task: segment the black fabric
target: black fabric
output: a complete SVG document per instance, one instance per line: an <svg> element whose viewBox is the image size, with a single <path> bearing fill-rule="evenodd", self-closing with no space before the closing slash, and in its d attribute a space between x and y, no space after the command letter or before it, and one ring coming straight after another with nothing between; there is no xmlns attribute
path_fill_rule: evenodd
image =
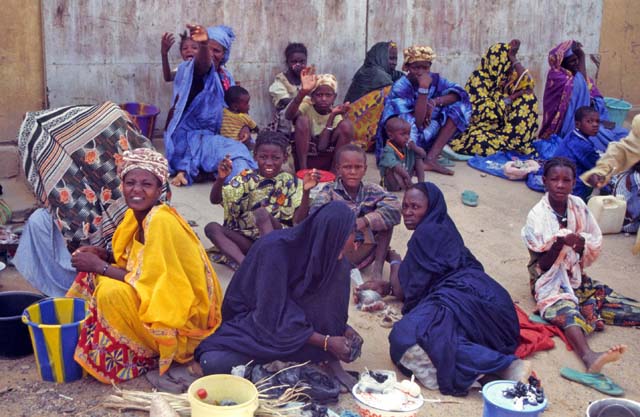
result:
<svg viewBox="0 0 640 417"><path fill-rule="evenodd" d="M345 102L354 102L371 91L390 85L405 74L389 67L389 46L391 42L379 42L368 50L364 63L358 70L353 77L352 82L345 96Z"/></svg>

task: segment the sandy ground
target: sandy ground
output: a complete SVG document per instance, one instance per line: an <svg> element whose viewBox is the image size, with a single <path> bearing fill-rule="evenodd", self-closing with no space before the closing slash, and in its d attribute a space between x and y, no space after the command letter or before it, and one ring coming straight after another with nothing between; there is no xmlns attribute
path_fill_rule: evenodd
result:
<svg viewBox="0 0 640 417"><path fill-rule="evenodd" d="M440 186L446 197L450 212L468 246L485 267L486 271L508 289L516 303L530 313L535 306L529 292L526 265L528 254L520 238L520 230L529 210L542 195L531 191L521 182L511 182L491 176L483 177L479 172L458 161L455 176L428 175L428 179ZM144 415L140 413L122 412L101 408L100 401L113 390L89 378L73 383L58 385L39 381L34 357L30 356L17 360L0 360L0 415L20 416L81 415L85 416ZM531 359L538 376L542 379L549 402L545 417L583 416L589 402L606 396L581 385L561 379L558 371L563 365L582 370L582 365L575 355L568 351L559 339L555 339L557 346L552 350L535 354ZM597 263L589 269L592 277L604 281L621 293L631 297L640 298L637 281L640 276L640 257L632 257L630 250L636 236L605 235L603 253ZM589 340L593 348L603 350L614 344L625 343L630 347L623 361L608 365L604 371L626 390L626 398L640 400L640 382L636 378L640 371L640 334L636 328L607 327L605 332L593 335ZM380 318L374 313L361 312L351 306L350 323L365 339L362 357L346 367L353 370L374 369L394 369L388 354L388 329L379 326ZM202 230L207 221L222 221L222 210L207 203L210 184L200 184L189 188L174 190L173 205L189 220L196 221L199 236L206 240ZM424 398L454 400L458 403L426 404L418 415L480 416L482 412L482 395L475 389L465 398L443 397L440 393L423 389ZM29 288L12 267L0 273L0 291ZM392 245L401 254L405 253L410 233L401 225L395 229ZM459 195L466 189L474 189L479 195L479 206L475 208L463 206ZM122 385L126 389L151 389L144 377ZM334 410L355 409L350 395L343 395ZM225 287L231 276L231 271L225 267L216 265L218 277ZM378 176L370 154L367 180L378 181Z"/></svg>

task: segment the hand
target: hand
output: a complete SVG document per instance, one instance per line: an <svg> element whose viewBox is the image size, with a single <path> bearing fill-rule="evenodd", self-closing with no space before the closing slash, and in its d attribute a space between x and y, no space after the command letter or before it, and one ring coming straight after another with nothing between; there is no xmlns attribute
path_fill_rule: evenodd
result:
<svg viewBox="0 0 640 417"><path fill-rule="evenodd" d="M83 252L75 251L71 259L71 265L79 272L88 272L101 273L105 265L106 261L102 259L94 253L90 252Z"/></svg>
<svg viewBox="0 0 640 417"><path fill-rule="evenodd" d="M389 295L391 291L391 285L388 281L376 280L372 280L366 282L354 289L354 303L358 303L360 300L360 292L367 290L372 290L378 293L382 297Z"/></svg>
<svg viewBox="0 0 640 417"><path fill-rule="evenodd" d="M345 337L341 336L331 336L328 340L327 347L327 351L328 351L341 361L346 362L349 360L351 349L351 341Z"/></svg>
<svg viewBox="0 0 640 417"><path fill-rule="evenodd" d="M432 79L429 72L424 72L417 77L417 80L420 88L427 88L431 87Z"/></svg>
<svg viewBox="0 0 640 417"><path fill-rule="evenodd" d="M587 181L593 188L600 188L604 186L606 178L605 177L598 174L593 174L591 175L590 175Z"/></svg>
<svg viewBox="0 0 640 417"><path fill-rule="evenodd" d="M512 63L517 61L517 53L519 50L520 44L520 40L516 39L514 39L510 41L509 45L508 58Z"/></svg>
<svg viewBox="0 0 640 417"><path fill-rule="evenodd" d="M306 172L303 178L303 189L304 191L308 191L318 185L320 179L320 175L317 170L317 169L314 168Z"/></svg>
<svg viewBox="0 0 640 417"><path fill-rule="evenodd" d="M301 85L300 92L305 95L307 95L315 88L317 81L317 76L315 72L315 66L308 66L301 71L300 75L301 81Z"/></svg>
<svg viewBox="0 0 640 417"><path fill-rule="evenodd" d="M607 129L611 130L615 128L615 123L609 120L601 120L601 122L600 123Z"/></svg>
<svg viewBox="0 0 640 417"><path fill-rule="evenodd" d="M339 114L342 115L346 114L349 110L350 110L351 106L349 102L345 102L344 104L338 105L332 108L331 113L334 116Z"/></svg>
<svg viewBox="0 0 640 417"><path fill-rule="evenodd" d="M78 253L90 253L94 254L107 263L109 261L110 255L108 251L104 248L96 246L80 246L72 255L72 256Z"/></svg>
<svg viewBox="0 0 640 417"><path fill-rule="evenodd" d="M208 35L206 30L203 26L194 24L188 24L187 27L188 28L190 32L190 36L193 41L200 42L206 42L209 40Z"/></svg>
<svg viewBox="0 0 640 417"><path fill-rule="evenodd" d="M345 329L344 337L353 341L358 339L362 340L362 338L357 331L350 326L347 326L346 331Z"/></svg>
<svg viewBox="0 0 640 417"><path fill-rule="evenodd" d="M229 154L227 154L223 160L219 163L218 168L218 178L221 179L225 179L231 174L233 166L233 163Z"/></svg>
<svg viewBox="0 0 640 417"><path fill-rule="evenodd" d="M173 34L171 33L165 32L162 37L161 44L161 54L163 55L167 55L170 49L175 42L175 38Z"/></svg>
<svg viewBox="0 0 640 417"><path fill-rule="evenodd" d="M402 177L404 184L405 188L407 189L409 188L413 185L411 176L409 175L407 175Z"/></svg>
<svg viewBox="0 0 640 417"><path fill-rule="evenodd" d="M238 134L238 140L243 143L244 143L251 138L251 133L249 127L245 125L240 130Z"/></svg>
<svg viewBox="0 0 640 417"><path fill-rule="evenodd" d="M580 235L573 233L567 234L569 235L564 236L564 244L571 247L574 247L579 240L581 240L581 239Z"/></svg>

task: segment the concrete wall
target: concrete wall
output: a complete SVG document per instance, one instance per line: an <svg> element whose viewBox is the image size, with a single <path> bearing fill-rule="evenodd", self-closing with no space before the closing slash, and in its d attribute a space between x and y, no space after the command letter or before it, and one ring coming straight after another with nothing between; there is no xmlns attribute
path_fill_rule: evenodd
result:
<svg viewBox="0 0 640 417"><path fill-rule="evenodd" d="M484 52L492 43L518 37L522 41L521 60L538 81L536 92L541 96L547 65L547 52L558 43L566 38L580 39L587 53L598 53L603 2L596 0L543 0L536 2L525 0L460 1L436 0L325 0L294 1L278 0L220 0L216 1L188 0L179 3L159 0L136 1L114 0L109 1L89 0L80 1L50 0L43 3L43 21L45 45L47 83L51 107L74 103L93 103L109 100L120 102L132 100L150 102L161 106L165 113L170 101L171 85L162 80L159 49L161 34L165 31L180 32L188 21L207 25L223 23L235 28L237 36L228 66L234 75L252 94L252 115L263 127L270 118L272 109L266 90L274 75L284 68L283 50L288 41L302 41L309 47L309 63L316 64L320 72L333 72L338 78L342 97L354 72L362 63L367 47L378 41L393 39L402 47L415 43L431 44L439 56L434 69L453 81L464 83ZM179 63L178 49L176 45L170 53L173 63ZM164 113L157 125L164 126Z"/></svg>
<svg viewBox="0 0 640 417"><path fill-rule="evenodd" d="M39 0L6 0L1 3L0 26L4 32L0 39L0 140L15 140L23 116L26 111L44 108L44 68L43 61L41 13Z"/></svg>
<svg viewBox="0 0 640 417"><path fill-rule="evenodd" d="M632 103L636 112L640 110L640 84L637 77L640 72L640 9L638 0L605 0L604 5L601 36L600 41L601 67L598 80L599 87L602 93L608 96L622 98Z"/></svg>

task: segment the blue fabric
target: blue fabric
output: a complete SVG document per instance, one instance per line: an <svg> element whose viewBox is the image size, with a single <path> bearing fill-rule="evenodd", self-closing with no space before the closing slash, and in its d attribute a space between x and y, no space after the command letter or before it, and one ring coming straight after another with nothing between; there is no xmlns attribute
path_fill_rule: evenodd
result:
<svg viewBox="0 0 640 417"><path fill-rule="evenodd" d="M400 267L399 278L404 295L403 318L395 324L389 337L391 356L396 365L408 348L417 344L426 352L437 370L437 378L440 391L446 395L465 395L471 385L480 374L492 373L505 369L516 359L514 355L519 340L519 325L513 302L505 289L485 273L481 264L466 247L455 225L447 213L447 207L442 193L433 183L422 183L418 185L428 197L428 211L413 234L408 244L407 254Z"/></svg>
<svg viewBox="0 0 640 417"><path fill-rule="evenodd" d="M193 80L195 67L194 59L180 63L175 79L180 81L174 85L174 112L164 136L165 146L165 154L169 163L170 172L173 176L179 171L184 171L190 184L200 171L215 172L219 163L227 153L232 156L233 170L231 175L227 177L226 183L244 169L256 169L257 166L249 150L240 142L219 135L224 105L224 91L219 73L212 67L204 80L204 89L195 96L188 108L185 108ZM230 73L221 67L223 74L230 78L232 86L234 81Z"/></svg>
<svg viewBox="0 0 640 417"><path fill-rule="evenodd" d="M335 336L342 336L346 329L350 291L350 266L346 258L338 259L346 240L355 227L355 216L344 202L331 202L310 215L304 222L292 228L274 231L256 241L232 279L226 292L222 308L223 322L216 332L203 341L194 354L199 361L208 352L214 351L223 352L229 351L248 356L260 362L266 362L274 360L321 361L331 359L323 349L305 344L314 332Z"/></svg>
<svg viewBox="0 0 640 417"><path fill-rule="evenodd" d="M35 288L47 295L53 297L64 297L78 272L71 265L71 257L62 234L55 223L54 219L48 210L42 208L34 211L29 218L24 228L13 262L16 268L25 279Z"/></svg>
<svg viewBox="0 0 640 417"><path fill-rule="evenodd" d="M468 94L462 87L442 77L436 73L431 73L432 81L427 98L431 99L453 93L459 96L459 100L449 105L435 108L432 113L430 124L420 131L416 125L413 113L418 95L418 88L413 85L407 76L403 76L394 83L389 94L385 99L383 113L379 123L376 135L376 160L379 160L387 138L384 127L386 122L389 118L397 116L407 121L411 126L410 139L426 150L431 147L431 143L436 137L442 126L451 118L459 132L465 131L469 124L472 110Z"/></svg>
<svg viewBox="0 0 640 417"><path fill-rule="evenodd" d="M601 121L609 121L608 112L605 105L604 98L595 96L592 102L591 94L587 82L582 74L579 72L575 74L571 100L565 114L561 129L557 134L563 138L569 135L575 127L575 113L578 108L585 106L593 106L599 113ZM601 125L594 141L599 144L600 149L604 152L608 143L615 140L619 140L626 136L629 132L628 130L620 127L616 127L610 130Z"/></svg>
<svg viewBox="0 0 640 417"><path fill-rule="evenodd" d="M232 43L236 38L232 28L222 25L211 27L207 27L207 34L209 38L219 43L225 49L225 53L220 65L224 65L228 60L230 55Z"/></svg>
<svg viewBox="0 0 640 417"><path fill-rule="evenodd" d="M507 179L507 177L504 173L504 167L506 163L512 161L514 158L522 160L527 160L532 159L532 155L526 155L513 151L499 151L487 157L479 156L474 156L467 161L467 164L472 167L483 172L496 176Z"/></svg>
<svg viewBox="0 0 640 417"><path fill-rule="evenodd" d="M574 129L561 141L556 151L554 156L564 157L572 161L576 164L576 183L573 189L572 194L580 197L585 200L591 193L591 187L585 184L580 178L582 174L591 169L594 168L600 156L594 143L595 137L584 137Z"/></svg>

